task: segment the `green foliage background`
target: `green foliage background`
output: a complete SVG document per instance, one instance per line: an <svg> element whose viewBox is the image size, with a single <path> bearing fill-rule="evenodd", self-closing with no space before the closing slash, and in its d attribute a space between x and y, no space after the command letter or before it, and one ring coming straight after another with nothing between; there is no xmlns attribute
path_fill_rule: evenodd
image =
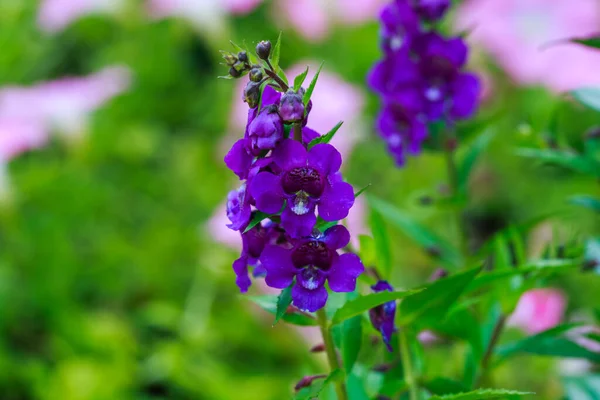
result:
<svg viewBox="0 0 600 400"><path fill-rule="evenodd" d="M54 36L42 33L36 25L37 1L3 1L0 6L0 84L25 84L71 75L86 75L112 63L125 64L134 72L132 88L95 113L83 140L72 144L56 138L48 147L24 154L9 164L13 196L0 207L0 398L4 400L45 399L206 399L271 400L289 398L293 383L306 374L322 372L322 359L309 354L298 333L283 323L271 328L271 318L238 295L230 265L237 254L215 243L203 226L236 180L224 167L219 143L229 124L234 84L215 78L223 73L217 49L228 49L228 40L253 42L277 36L268 4L247 16L230 18L223 36L203 35L182 20L147 21L140 2L133 2L117 17L85 17ZM494 138L470 180L471 199L466 209L476 239L512 222L521 222L545 213L556 213L559 225L579 238L598 234L598 216L565 201L572 194L599 195L597 180L553 168L539 168L513 154L515 146L543 146L550 140L575 149L583 149L583 134L600 115L538 89L516 89L496 70L497 89L476 121L460 126L460 135L467 144L485 129L494 129ZM443 157L431 151L411 160L404 170L396 170L371 131L346 163L348 179L358 187L371 183L369 192L393 202L452 242L455 238L451 215L419 201L424 195L436 197L445 177ZM375 22L355 28L337 28L324 43L310 45L284 26L283 67L305 58L324 60L329 69L362 88L369 100L364 117L369 127L379 103L364 87L365 72L379 56ZM561 398L561 385L548 383L548 377L560 375L553 360L528 357L502 367L497 382L511 388L535 391L547 398ZM403 234L391 232L395 285L409 287L422 283L437 264ZM569 311L600 307L598 276L573 274L548 283L569 293ZM462 367L451 362L461 349L440 347L430 351L431 371L458 375Z"/></svg>

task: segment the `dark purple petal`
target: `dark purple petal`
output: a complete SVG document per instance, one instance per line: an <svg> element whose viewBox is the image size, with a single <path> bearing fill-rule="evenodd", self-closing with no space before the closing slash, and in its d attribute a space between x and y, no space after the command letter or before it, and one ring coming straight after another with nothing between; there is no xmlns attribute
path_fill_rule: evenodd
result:
<svg viewBox="0 0 600 400"><path fill-rule="evenodd" d="M342 225L337 225L328 229L324 232L322 240L326 243L329 248L334 249L339 249L343 248L349 244L350 238L350 234L346 227Z"/></svg>
<svg viewBox="0 0 600 400"><path fill-rule="evenodd" d="M404 1L396 1L389 4L383 8L380 14L380 18L382 25L383 48L388 53L397 51L408 46L411 35L416 34L419 29L419 18L410 6Z"/></svg>
<svg viewBox="0 0 600 400"><path fill-rule="evenodd" d="M236 283L242 293L245 293L251 285L251 281L248 275L248 271L247 258L243 255L233 263L233 269L236 275Z"/></svg>
<svg viewBox="0 0 600 400"><path fill-rule="evenodd" d="M284 170L290 170L297 167L305 166L307 158L307 151L301 143L290 139L286 139L276 148L273 151L272 158L277 165Z"/></svg>
<svg viewBox="0 0 600 400"><path fill-rule="evenodd" d="M381 280L374 285L370 287L374 292L389 291L393 291L393 288L387 281Z"/></svg>
<svg viewBox="0 0 600 400"><path fill-rule="evenodd" d="M394 324L396 308L396 301L391 301L373 308L369 311L369 315L371 322L375 328L381 333L383 340L389 351L393 350L390 343L391 336L395 330ZM379 281L370 288L375 292L388 291L393 291L393 287L386 281Z"/></svg>
<svg viewBox="0 0 600 400"><path fill-rule="evenodd" d="M319 202L318 209L320 217L326 221L336 221L347 217L348 213L354 202L354 194L352 186L345 182L338 182L331 185L326 185L325 190Z"/></svg>
<svg viewBox="0 0 600 400"><path fill-rule="evenodd" d="M274 148L283 138L284 127L283 126L283 122L278 114L276 106L271 106L262 109L256 118L251 123L248 128L248 135L253 149L264 150L269 150Z"/></svg>
<svg viewBox="0 0 600 400"><path fill-rule="evenodd" d="M281 93L272 88L272 87L268 85L264 88L262 96L262 107L266 107L270 105L277 104L280 102L281 97Z"/></svg>
<svg viewBox="0 0 600 400"><path fill-rule="evenodd" d="M324 307L326 303L328 296L327 290L322 286L314 290L309 290L297 284L292 289L291 294L294 306L305 312L314 312Z"/></svg>
<svg viewBox="0 0 600 400"><path fill-rule="evenodd" d="M250 220L251 214L251 209L247 194L246 186L245 182L239 189L231 191L228 195L226 208L227 216L231 223L226 226L233 230L237 231L246 226Z"/></svg>
<svg viewBox="0 0 600 400"><path fill-rule="evenodd" d="M291 261L291 251L282 247L273 245L267 245L263 251L260 258L260 262L266 271L265 281L267 285L274 288L283 289L287 287L292 283L293 279L297 272Z"/></svg>
<svg viewBox="0 0 600 400"><path fill-rule="evenodd" d="M347 253L341 255L335 260L329 273L328 279L330 290L337 292L350 292L355 290L357 277L361 275L364 271L364 267L360 259L356 254L351 253Z"/></svg>
<svg viewBox="0 0 600 400"><path fill-rule="evenodd" d="M376 64L370 72L367 78L367 82L372 89L384 95L388 94L392 94L397 91L409 86L413 86L418 83L421 77L416 63L410 57L408 51L401 51L394 54Z"/></svg>
<svg viewBox="0 0 600 400"><path fill-rule="evenodd" d="M268 172L260 172L251 182L249 190L251 195L255 200L257 209L263 212L271 214L279 212L283 205L285 199L281 187L280 177L277 176Z"/></svg>
<svg viewBox="0 0 600 400"><path fill-rule="evenodd" d="M477 108L480 90L480 82L476 75L467 73L459 75L452 84L452 89L454 94L452 98L452 103L450 111L451 118L462 119L470 117L474 113Z"/></svg>
<svg viewBox="0 0 600 400"><path fill-rule="evenodd" d="M312 147L308 154L308 165L317 169L323 174L327 175L335 173L340 169L342 161L341 155L338 150L328 143L321 143Z"/></svg>
<svg viewBox="0 0 600 400"><path fill-rule="evenodd" d="M382 338L389 352L393 352L393 348L391 344L391 339L393 334L395 330L394 322L393 319L389 320L390 319L386 319L386 320L382 322L379 328Z"/></svg>
<svg viewBox="0 0 600 400"><path fill-rule="evenodd" d="M285 230L291 238L298 238L305 237L310 235L316 223L316 216L314 210L314 204L308 212L302 215L298 215L292 211L288 205L281 214L281 227L285 229Z"/></svg>
<svg viewBox="0 0 600 400"><path fill-rule="evenodd" d="M253 156L248 153L245 147L245 139L240 139L235 143L227 154L224 158L224 161L228 168L236 174L240 179L244 179L248 176L248 172L252 163Z"/></svg>
<svg viewBox="0 0 600 400"><path fill-rule="evenodd" d="M415 10L422 18L426 20L433 21L438 20L444 16L450 5L450 0L414 0Z"/></svg>
<svg viewBox="0 0 600 400"><path fill-rule="evenodd" d="M279 107L279 114L284 122L287 124L299 122L304 119L304 113L305 109L301 93L296 93L291 89L282 96Z"/></svg>
<svg viewBox="0 0 600 400"><path fill-rule="evenodd" d="M243 253L247 254L248 258L248 264L256 264L266 244L267 240L267 234L266 229L259 224L255 226L247 232L243 233L242 236Z"/></svg>
<svg viewBox="0 0 600 400"><path fill-rule="evenodd" d="M302 130L302 140L304 144L308 144L309 143L313 140L321 136L319 133L312 129L305 126Z"/></svg>

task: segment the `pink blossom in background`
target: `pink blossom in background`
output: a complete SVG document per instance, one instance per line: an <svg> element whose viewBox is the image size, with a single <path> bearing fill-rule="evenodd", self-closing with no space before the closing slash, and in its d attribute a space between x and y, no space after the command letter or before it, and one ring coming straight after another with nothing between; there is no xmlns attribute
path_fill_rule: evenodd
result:
<svg viewBox="0 0 600 400"><path fill-rule="evenodd" d="M42 147L48 141L48 135L42 124L35 121L23 120L4 118L0 118L0 164L4 164L20 154L28 150Z"/></svg>
<svg viewBox="0 0 600 400"><path fill-rule="evenodd" d="M336 21L347 24L359 24L376 18L381 5L386 2L383 0L354 0L350 3L346 0L277 0L277 6L279 14L283 16L290 25L307 40L316 41L323 40L329 33L332 23Z"/></svg>
<svg viewBox="0 0 600 400"><path fill-rule="evenodd" d="M109 14L118 12L125 5L125 0L42 0L38 14L38 23L43 30L50 32L56 32L63 29L75 20L88 15L99 13Z"/></svg>
<svg viewBox="0 0 600 400"><path fill-rule="evenodd" d="M520 84L542 84L558 92L600 83L600 52L574 44L565 43L551 44L562 39L588 36L597 32L600 28L600 2L593 0L472 0L459 7L457 18L458 30L471 30L467 40L482 47L490 53L507 73Z"/></svg>
<svg viewBox="0 0 600 400"><path fill-rule="evenodd" d="M246 14L252 11L259 5L264 1L262 0L221 0L224 6L230 13L237 14Z"/></svg>
<svg viewBox="0 0 600 400"><path fill-rule="evenodd" d="M85 77L70 77L26 87L15 86L0 88L0 120L19 121L25 121L43 126L46 132L56 129L62 133L73 135L81 132L84 128L89 114L101 106L113 97L121 93L127 89L130 83L130 71L123 67L110 67Z"/></svg>
<svg viewBox="0 0 600 400"><path fill-rule="evenodd" d="M509 326L519 327L529 334L535 334L551 328L557 325L561 322L566 306L566 301L562 292L555 289L534 289L526 292L522 295L514 311L509 318L507 322Z"/></svg>
<svg viewBox="0 0 600 400"><path fill-rule="evenodd" d="M600 335L600 328L593 326L589 325L585 325L570 330L567 336L574 342L580 346L588 350L593 352L600 353L600 341L591 338L586 336L592 334L597 336Z"/></svg>

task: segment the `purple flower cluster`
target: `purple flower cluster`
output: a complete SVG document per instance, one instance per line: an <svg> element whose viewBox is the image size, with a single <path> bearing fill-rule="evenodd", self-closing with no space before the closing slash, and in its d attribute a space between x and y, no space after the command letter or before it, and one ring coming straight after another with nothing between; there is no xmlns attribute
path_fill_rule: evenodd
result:
<svg viewBox="0 0 600 400"><path fill-rule="evenodd" d="M468 55L468 48L461 37L445 38L435 30L435 23L443 17L450 5L450 0L395 0L383 8L380 14L382 44L384 59L378 62L369 73L368 82L369 86L382 97L383 107L377 119L377 128L398 166L404 165L406 154L415 155L421 151L422 144L428 137L428 123L443 121L450 124L457 120L471 116L476 110L481 83L475 75L463 71Z"/></svg>
<svg viewBox="0 0 600 400"><path fill-rule="evenodd" d="M313 142L322 136L306 126L312 103L304 100L304 89L293 89L273 75L274 71L257 65L242 67L250 72L250 78L243 97L250 107L244 137L235 143L224 159L226 164L242 181L241 187L229 193L227 204L228 227L241 233L243 246L241 256L232 264L237 277L236 283L243 293L250 287L249 267L253 269L253 276L264 276L267 286L283 289L293 285L291 292L293 304L301 310L312 312L325 306L328 295L325 283L335 292L349 292L355 289L356 279L365 269L356 254L339 254L338 251L349 245L350 233L338 221L346 217L354 203L354 192L351 185L343 181L340 169L342 162L340 153L330 144ZM257 76L261 82L254 82Z"/></svg>

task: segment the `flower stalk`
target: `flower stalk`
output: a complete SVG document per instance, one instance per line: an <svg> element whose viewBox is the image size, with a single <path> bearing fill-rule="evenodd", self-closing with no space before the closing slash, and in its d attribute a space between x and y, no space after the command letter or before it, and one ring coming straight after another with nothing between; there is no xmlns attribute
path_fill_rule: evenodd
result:
<svg viewBox="0 0 600 400"><path fill-rule="evenodd" d="M414 373L413 368L411 356L408 344L408 339L406 329L401 329L398 335L399 339L400 352L404 373L404 378L409 391L410 400L418 400L418 389L417 384Z"/></svg>
<svg viewBox="0 0 600 400"><path fill-rule="evenodd" d="M316 313L319 326L321 331L330 369L330 373L341 368L336 352L328 320L324 309L319 309ZM348 400L347 392L344 381L338 380L335 383L335 388L338 400Z"/></svg>

